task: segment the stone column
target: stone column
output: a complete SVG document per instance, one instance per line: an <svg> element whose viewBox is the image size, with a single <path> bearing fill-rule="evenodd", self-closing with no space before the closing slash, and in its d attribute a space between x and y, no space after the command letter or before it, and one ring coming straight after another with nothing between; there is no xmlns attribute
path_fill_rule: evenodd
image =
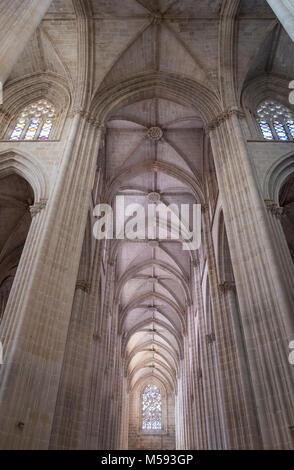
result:
<svg viewBox="0 0 294 470"><path fill-rule="evenodd" d="M219 347L219 353L221 366L223 399L223 406L225 411L226 421L226 429L228 441L228 449L246 450L251 449L261 449L261 442L259 432L259 428L256 415L256 406L251 383L243 335L239 319L240 313L234 284L228 282L224 282L219 285L220 295L222 298L222 321L223 327L221 333L221 339Z"/></svg>
<svg viewBox="0 0 294 470"><path fill-rule="evenodd" d="M69 328L68 332L67 341L58 393L50 442L50 449L87 449L87 414L91 382L91 373L93 365L95 347L100 333L97 329L102 313L99 307L101 303L99 286L101 265L101 243L96 240L93 259L89 255L91 249L90 245L92 236L90 223L86 230L80 264Z"/></svg>
<svg viewBox="0 0 294 470"><path fill-rule="evenodd" d="M121 354L121 336L119 336L116 341L115 345L116 365L114 373L114 384L112 392L113 394L112 404L113 412L113 426L111 432L111 449L119 449L120 447L121 436L122 404L122 390L124 375L124 368L122 363Z"/></svg>
<svg viewBox="0 0 294 470"><path fill-rule="evenodd" d="M101 129L83 112L77 110L73 117L57 181L45 210L37 213L42 207L42 203L32 210L34 217L2 323L0 329L0 335L4 349L4 364L0 369L0 441L3 449L48 449L49 443L71 311L87 216L90 194L93 183L101 133Z"/></svg>
<svg viewBox="0 0 294 470"><path fill-rule="evenodd" d="M294 338L293 296L294 288L289 292L287 275L279 257L279 249L268 219L268 215L258 187L240 125L240 110L231 109L221 115L209 126L215 164L221 197L223 202L224 216L240 307L241 320L248 357L249 366L256 403L259 422L264 449L282 449L293 448L293 432L288 428L294 424L294 371L288 362L288 349L289 341Z"/></svg>
<svg viewBox="0 0 294 470"><path fill-rule="evenodd" d="M199 312L199 318L198 325L199 331L201 366L201 383L204 393L205 415L207 434L207 444L209 449L227 449L227 436L225 422L225 411L223 402L221 372L219 357L219 337L221 333L218 323L222 317L221 313L217 310L218 304L214 294L216 282L214 278L215 274L215 267L212 263L213 260L212 245L210 238L210 226L208 216L207 206L202 206L203 228L203 243L207 259L208 275L205 296L206 303L202 302ZM200 291L199 296L203 297L202 287L200 286Z"/></svg>
<svg viewBox="0 0 294 470"><path fill-rule="evenodd" d="M177 450L185 450L185 440L184 427L185 425L183 405L183 376L182 372L183 364L183 359L181 359L180 364L179 370L181 371L178 377L178 390L176 398L176 425L177 429L176 438L176 446Z"/></svg>
<svg viewBox="0 0 294 470"><path fill-rule="evenodd" d="M107 330L108 339L105 352L107 360L102 393L100 391L100 412L99 435L99 449L113 449L112 444L112 439L114 431L113 427L114 415L114 401L115 391L114 389L116 377L117 355L117 350L121 351L120 343L121 339L118 335L118 317L119 313L117 308L114 308L114 299L112 294L115 288L115 263L108 263L107 284L106 283L107 296L104 307L108 322L108 332Z"/></svg>
<svg viewBox="0 0 294 470"><path fill-rule="evenodd" d="M227 440L224 418L224 412L222 400L219 364L217 352L217 348L214 334L209 327L209 334L205 320L202 318L199 323L201 347L202 371L202 381L204 389L205 414L207 430L208 446L209 450L219 450L227 448L226 444ZM211 314L210 310L212 307L211 305L207 307L205 314L207 322L207 317Z"/></svg>
<svg viewBox="0 0 294 470"><path fill-rule="evenodd" d="M64 357L60 383L58 393L50 442L50 449L58 449L71 450L84 449L84 412L88 389L87 378L88 362L91 358L89 351L93 333L92 316L88 309L89 284L86 282L77 281L67 340L66 349Z"/></svg>
<svg viewBox="0 0 294 470"><path fill-rule="evenodd" d="M197 303L197 316L194 321L197 322L197 335L195 329L195 325L193 325L193 330L195 333L195 352L193 358L193 371L195 388L193 389L196 412L195 417L196 429L195 433L196 437L195 448L204 450L209 448L208 439L208 430L206 422L206 415L205 398L203 380L203 366L201 350L202 345L201 342L201 336L200 327L204 313L203 297L202 293L201 284L200 259L194 264L194 275L195 303Z"/></svg>
<svg viewBox="0 0 294 470"><path fill-rule="evenodd" d="M293 0L267 0L268 3L292 40L294 42L294 7Z"/></svg>
<svg viewBox="0 0 294 470"><path fill-rule="evenodd" d="M104 442L107 441L106 431L108 430L107 417L109 415L112 378L111 373L111 366L110 364L113 360L113 351L110 343L112 322L111 324L109 312L111 311L110 299L113 289L111 289L114 275L114 266L108 263L106 270L106 283L105 290L107 297L105 298L96 333L92 348L90 370L90 379L87 408L87 416L85 433L86 447L89 450L105 449Z"/></svg>
<svg viewBox="0 0 294 470"><path fill-rule="evenodd" d="M191 403L192 399L191 395L190 372L190 340L188 335L184 337L184 357L182 367L182 386L183 408L184 414L183 418L184 428L184 449L188 450L193 448L193 439L192 424L191 407L192 409ZM188 317L188 311L187 314Z"/></svg>
<svg viewBox="0 0 294 470"><path fill-rule="evenodd" d="M122 382L122 402L121 419L121 423L120 430L121 428L120 437L120 450L127 450L128 448L128 439L129 417L129 406L130 394L128 393L127 386L127 378L126 378L123 373Z"/></svg>
<svg viewBox="0 0 294 470"><path fill-rule="evenodd" d="M0 81L3 85L8 77L14 65L17 61L22 52L47 11L53 0L49 0L2 0L0 7Z"/></svg>
<svg viewBox="0 0 294 470"><path fill-rule="evenodd" d="M220 389L220 401L224 422L224 431L222 435L226 435L225 445L227 449L249 449L260 448L260 439L256 413L254 397L252 390L244 342L239 320L239 314L234 286L234 282L223 282L219 285L215 255L210 226L208 211L204 209L203 213L204 223L204 238L209 274L211 302L211 313L213 317L213 327L206 331L206 339L208 343L208 350L216 350L215 368L213 373L217 376ZM233 279L233 272L231 278Z"/></svg>
<svg viewBox="0 0 294 470"><path fill-rule="evenodd" d="M197 353L196 346L195 329L195 325L194 306L190 306L188 310L188 331L190 347L190 356L188 364L189 366L188 370L189 378L190 383L188 392L190 395L190 399L191 403L189 413L189 424L191 431L191 438L190 449L195 449L199 448L197 444L197 438L199 437L197 431L197 426L199 417L197 415L197 403L195 399L196 391L197 369ZM193 282L194 280L194 273L192 272Z"/></svg>

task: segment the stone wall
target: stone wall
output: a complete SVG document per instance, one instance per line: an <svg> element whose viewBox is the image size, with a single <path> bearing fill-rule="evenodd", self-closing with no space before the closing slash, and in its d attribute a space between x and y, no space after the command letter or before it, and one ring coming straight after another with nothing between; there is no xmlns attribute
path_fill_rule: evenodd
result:
<svg viewBox="0 0 294 470"><path fill-rule="evenodd" d="M175 433L175 401L174 397L171 393L167 395L167 402L163 399L163 425L165 428L162 432L151 434L144 433L140 428L140 418L139 414L141 402L141 395L138 390L130 393L129 420L129 438L128 449L146 450L150 449L163 450L171 450L176 448Z"/></svg>

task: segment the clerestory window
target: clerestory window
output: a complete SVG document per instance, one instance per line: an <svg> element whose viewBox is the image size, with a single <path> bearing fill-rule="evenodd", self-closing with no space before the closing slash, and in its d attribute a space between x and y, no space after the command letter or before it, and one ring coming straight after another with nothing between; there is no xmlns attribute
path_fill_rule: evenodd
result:
<svg viewBox="0 0 294 470"><path fill-rule="evenodd" d="M275 101L271 100L267 100L260 104L257 110L257 119L264 139L272 141L276 140L285 141L289 141L294 140L294 113L290 111L287 107Z"/></svg>
<svg viewBox="0 0 294 470"><path fill-rule="evenodd" d="M10 141L27 140L48 140L53 126L54 120L56 117L56 112L54 106L46 100L42 99L26 107L20 114L17 119L17 121L10 137Z"/></svg>

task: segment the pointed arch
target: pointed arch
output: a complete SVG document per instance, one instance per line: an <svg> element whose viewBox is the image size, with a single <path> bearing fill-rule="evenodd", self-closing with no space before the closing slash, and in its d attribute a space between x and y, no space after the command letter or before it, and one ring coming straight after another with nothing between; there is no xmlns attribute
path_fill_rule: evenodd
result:
<svg viewBox="0 0 294 470"><path fill-rule="evenodd" d="M191 105L198 111L199 111L204 123L208 123L221 113L221 107L219 98L216 93L206 86L192 79L184 78L180 75L161 72L149 72L132 77L114 86L105 89L101 91L98 89L94 95L90 111L99 121L104 122L110 113L126 104L156 95L181 104Z"/></svg>
<svg viewBox="0 0 294 470"><path fill-rule="evenodd" d="M7 137L14 121L21 111L29 105L42 99L47 99L55 107L58 118L55 125L54 138L57 139L60 137L66 115L71 104L71 94L65 79L51 72L38 73L12 81L4 88L4 104L2 108L2 119L0 119L0 135Z"/></svg>
<svg viewBox="0 0 294 470"><path fill-rule="evenodd" d="M49 194L49 182L46 174L41 165L36 160L36 159L15 149L10 149L12 150L0 152L0 178L11 174L15 173L23 177L31 186L33 190L35 198L35 202L47 201Z"/></svg>

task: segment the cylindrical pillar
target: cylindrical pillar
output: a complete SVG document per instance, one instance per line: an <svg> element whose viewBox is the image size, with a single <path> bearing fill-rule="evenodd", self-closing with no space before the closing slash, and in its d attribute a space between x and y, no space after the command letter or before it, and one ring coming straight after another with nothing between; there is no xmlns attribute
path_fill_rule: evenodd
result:
<svg viewBox="0 0 294 470"><path fill-rule="evenodd" d="M46 208L34 216L1 326L0 333L4 351L4 364L0 370L0 397L1 445L2 449L48 449L68 330L69 323L86 223L90 194L93 183L101 133L84 113L77 112L72 119L71 128L59 172L59 176Z"/></svg>
<svg viewBox="0 0 294 470"><path fill-rule="evenodd" d="M268 217L265 205L258 187L246 145L242 134L238 110L233 109L223 115L210 126L210 133L219 187L224 209L224 216L240 307L240 315L244 336L262 439L264 448L286 449L293 447L293 432L288 428L294 424L294 399L292 391L294 386L294 372L288 362L288 343L294 336L293 300L294 285L291 293L288 287L288 277L279 258L279 250Z"/></svg>

